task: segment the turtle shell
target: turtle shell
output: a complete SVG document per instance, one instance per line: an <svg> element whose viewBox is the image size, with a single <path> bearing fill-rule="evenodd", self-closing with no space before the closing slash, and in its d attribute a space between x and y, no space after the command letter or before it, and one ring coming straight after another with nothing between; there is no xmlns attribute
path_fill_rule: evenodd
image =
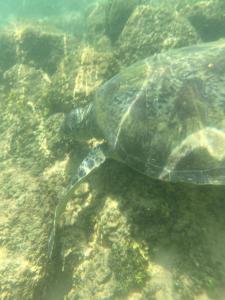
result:
<svg viewBox="0 0 225 300"><path fill-rule="evenodd" d="M151 177L158 178L162 180L173 181L191 182L197 184L225 184L225 39L215 42L196 45L158 54L139 62L124 70L107 82L97 91L94 106L94 111L97 124L109 146L110 154L138 171Z"/></svg>

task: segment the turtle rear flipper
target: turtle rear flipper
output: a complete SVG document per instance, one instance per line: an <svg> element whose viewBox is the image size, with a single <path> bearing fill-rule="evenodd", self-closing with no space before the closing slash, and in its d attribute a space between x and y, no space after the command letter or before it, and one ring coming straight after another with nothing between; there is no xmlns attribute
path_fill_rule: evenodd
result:
<svg viewBox="0 0 225 300"><path fill-rule="evenodd" d="M92 149L86 157L82 162L78 168L76 175L72 178L71 182L64 195L62 199L61 199L56 207L54 217L53 228L48 241L48 253L51 259L52 255L54 249L56 230L57 225L59 221L61 215L64 211L67 203L71 196L73 195L74 191L79 183L83 181L83 179L102 164L106 161L106 157L102 150L100 146L97 147Z"/></svg>

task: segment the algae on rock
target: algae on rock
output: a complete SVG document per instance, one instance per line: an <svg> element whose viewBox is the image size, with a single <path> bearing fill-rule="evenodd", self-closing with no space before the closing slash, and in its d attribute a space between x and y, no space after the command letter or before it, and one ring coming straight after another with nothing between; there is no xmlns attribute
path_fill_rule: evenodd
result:
<svg viewBox="0 0 225 300"><path fill-rule="evenodd" d="M187 5L181 9L181 13L188 18L190 22L195 29L202 40L207 42L216 40L220 38L225 38L225 2L222 0L211 0L213 1L203 0L205 1L200 1L192 5Z"/></svg>
<svg viewBox="0 0 225 300"><path fill-rule="evenodd" d="M44 96L51 84L50 76L37 65L38 70L32 65L31 61L22 63L21 51L18 51L20 41L17 34L10 30L5 33L5 45L8 43L14 45L16 50L10 63L2 67L3 74L0 84L0 167L1 171L0 182L0 204L1 208L0 225L1 236L0 255L1 264L0 281L0 299L23 299L32 300L44 297L44 282L48 276L49 267L47 267L48 257L47 247L54 205L57 198L55 186L56 181L60 191L63 187L64 177L59 174L63 174L56 161L65 159L65 144L59 130L63 119L63 113L49 115L49 110L44 100ZM4 50L1 57L0 61L4 60ZM53 169L51 173L46 172L49 168ZM57 178L61 179L57 183Z"/></svg>
<svg viewBox="0 0 225 300"><path fill-rule="evenodd" d="M173 48L177 48L194 44L198 42L199 38L195 30L189 22L189 21L172 11L165 8L155 8L149 5L141 5L136 8L128 20L121 33L118 40L118 50L117 55L119 60L127 65L129 65L139 60L150 56L156 53Z"/></svg>
<svg viewBox="0 0 225 300"><path fill-rule="evenodd" d="M122 0L108 0L105 2L106 18L105 23L106 33L110 38L112 42L115 42L118 38L126 23L129 17L132 13L135 8L139 5L144 4L148 1L144 0L130 0L126 1Z"/></svg>

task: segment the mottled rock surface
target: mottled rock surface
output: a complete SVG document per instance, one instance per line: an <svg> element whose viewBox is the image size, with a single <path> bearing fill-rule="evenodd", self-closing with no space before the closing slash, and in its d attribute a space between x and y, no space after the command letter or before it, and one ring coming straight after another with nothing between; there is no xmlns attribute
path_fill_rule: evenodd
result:
<svg viewBox="0 0 225 300"><path fill-rule="evenodd" d="M119 60L128 65L149 56L171 48L177 48L194 44L198 42L199 38L194 28L187 19L184 18L175 11L175 12L170 9L164 9L166 7L158 8L148 5L141 5L136 8L128 20L121 33L118 40L118 54Z"/></svg>
<svg viewBox="0 0 225 300"><path fill-rule="evenodd" d="M188 5L180 11L188 18L190 22L196 30L203 41L213 41L225 37L225 13L224 15L225 7L225 2L222 0L216 0L208 1L204 0L206 1L201 1L197 2L193 5Z"/></svg>
<svg viewBox="0 0 225 300"><path fill-rule="evenodd" d="M48 272L47 263L47 244L49 228L50 223L48 217L49 208L48 197L48 191L45 182L34 176L27 170L10 161L6 161L0 164L1 171L0 180L0 212L0 230L1 234L0 239L0 281L1 285L0 292L0 299L39 299L38 295L42 293L43 284Z"/></svg>

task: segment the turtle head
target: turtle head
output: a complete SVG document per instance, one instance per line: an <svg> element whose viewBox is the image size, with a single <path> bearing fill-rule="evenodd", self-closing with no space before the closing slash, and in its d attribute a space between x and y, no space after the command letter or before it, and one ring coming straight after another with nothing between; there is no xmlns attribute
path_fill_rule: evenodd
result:
<svg viewBox="0 0 225 300"><path fill-rule="evenodd" d="M73 110L65 116L65 129L69 131L79 130L81 128L85 125L86 113L84 108L77 108Z"/></svg>
<svg viewBox="0 0 225 300"><path fill-rule="evenodd" d="M65 119L63 127L64 132L67 134L74 134L78 139L81 137L85 137L87 130L88 132L90 121L90 114L92 106L93 105L89 105L82 107L78 107L72 110L72 111L65 115Z"/></svg>

